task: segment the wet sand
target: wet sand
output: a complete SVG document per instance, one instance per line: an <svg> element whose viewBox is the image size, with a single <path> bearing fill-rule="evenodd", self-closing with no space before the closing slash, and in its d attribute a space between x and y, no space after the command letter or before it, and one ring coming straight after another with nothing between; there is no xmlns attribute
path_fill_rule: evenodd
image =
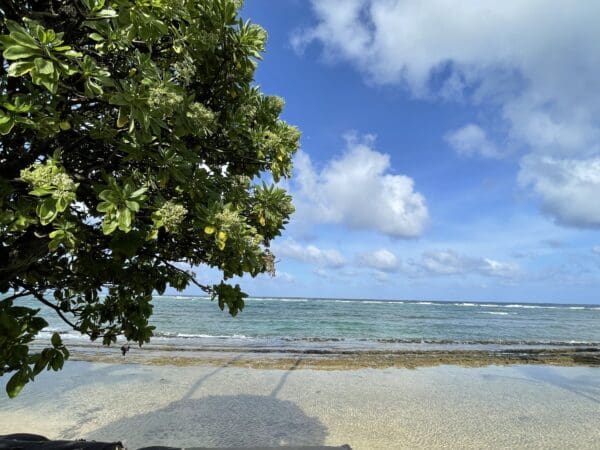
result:
<svg viewBox="0 0 600 450"><path fill-rule="evenodd" d="M217 365L196 364L188 366L69 362L62 373L45 373L16 399L0 398L0 434L16 432L40 433L52 438L122 440L131 448L149 445L196 446L217 446L337 445L348 443L355 449L432 448L600 448L600 367L565 367L538 365L491 366L475 368L442 365L434 367L336 370L303 369L300 359L286 361L287 367L276 369L256 369L239 367L245 355L230 354Z"/></svg>

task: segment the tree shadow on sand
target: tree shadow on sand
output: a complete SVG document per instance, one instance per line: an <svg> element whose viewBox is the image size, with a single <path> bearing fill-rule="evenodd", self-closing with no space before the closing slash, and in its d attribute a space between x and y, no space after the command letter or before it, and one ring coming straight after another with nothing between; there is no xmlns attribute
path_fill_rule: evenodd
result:
<svg viewBox="0 0 600 450"><path fill-rule="evenodd" d="M285 445L306 446L323 444L327 434L327 428L316 418L307 416L294 402L276 399L276 396L292 370L298 366L299 361L286 371L271 395L223 395L192 398L193 394L207 378L215 375L234 361L230 362L199 379L182 398L158 410L123 419L109 424L90 434L87 438L96 439L118 439L123 441L131 448L153 445L188 447L208 446L217 447L273 447Z"/></svg>

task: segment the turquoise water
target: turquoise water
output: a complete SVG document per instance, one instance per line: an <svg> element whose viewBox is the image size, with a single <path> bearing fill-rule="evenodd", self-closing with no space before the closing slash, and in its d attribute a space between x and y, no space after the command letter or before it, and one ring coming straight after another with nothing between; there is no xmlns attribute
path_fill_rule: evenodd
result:
<svg viewBox="0 0 600 450"><path fill-rule="evenodd" d="M437 346L495 347L514 346L600 345L600 306L547 304L398 301L290 298L249 298L243 312L234 318L219 310L216 303L202 297L158 296L154 299L154 314L151 323L157 327L152 344L185 347L318 348L378 349ZM50 332L58 330L68 339L77 340L83 338L68 330L55 316L50 316Z"/></svg>

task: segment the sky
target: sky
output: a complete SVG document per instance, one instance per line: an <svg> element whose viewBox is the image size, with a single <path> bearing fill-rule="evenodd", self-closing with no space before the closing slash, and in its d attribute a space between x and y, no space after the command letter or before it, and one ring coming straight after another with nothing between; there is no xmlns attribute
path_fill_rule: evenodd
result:
<svg viewBox="0 0 600 450"><path fill-rule="evenodd" d="M302 130L301 150L296 154L293 178L286 183L298 209L283 235L271 244L278 261L276 278L241 279L241 286L252 295L267 296L600 303L600 55L598 51L600 2L549 0L462 0L459 5L451 0L247 0L241 15L265 27L269 35L266 52L255 77L263 92L283 97L287 103L282 118ZM215 276L200 267L198 278Z"/></svg>

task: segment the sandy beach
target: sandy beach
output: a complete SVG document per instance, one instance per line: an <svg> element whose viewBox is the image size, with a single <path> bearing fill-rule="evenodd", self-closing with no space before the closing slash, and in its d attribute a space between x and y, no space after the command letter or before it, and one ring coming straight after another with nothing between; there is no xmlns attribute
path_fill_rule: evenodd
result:
<svg viewBox="0 0 600 450"><path fill-rule="evenodd" d="M238 355L218 366L210 365L184 366L69 362L62 373L45 373L14 400L0 399L0 434L19 432L41 433L51 438L121 440L131 448L147 445L196 446L217 446L339 445L348 443L355 449L418 448L598 448L600 444L600 368L521 365L472 368L453 366L340 370L311 370L292 365L286 369L252 369L235 366Z"/></svg>

